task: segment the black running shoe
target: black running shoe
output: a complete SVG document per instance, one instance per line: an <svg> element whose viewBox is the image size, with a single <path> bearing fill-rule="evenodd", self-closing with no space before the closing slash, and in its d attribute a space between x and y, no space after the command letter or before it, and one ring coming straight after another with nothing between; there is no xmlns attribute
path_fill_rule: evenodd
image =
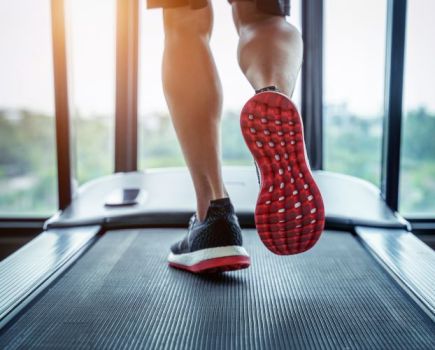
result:
<svg viewBox="0 0 435 350"><path fill-rule="evenodd" d="M242 246L242 235L240 226L232 204L229 198L224 198L211 201L205 220L203 222L199 222L195 214L191 217L186 237L172 246L168 259L170 266L196 273L211 273L241 269L249 267L250 263L250 257L246 251Z"/></svg>

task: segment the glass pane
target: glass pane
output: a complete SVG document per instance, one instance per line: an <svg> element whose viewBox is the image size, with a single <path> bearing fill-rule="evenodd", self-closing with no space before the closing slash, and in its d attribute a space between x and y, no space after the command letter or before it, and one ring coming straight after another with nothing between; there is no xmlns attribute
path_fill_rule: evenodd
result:
<svg viewBox="0 0 435 350"><path fill-rule="evenodd" d="M386 14L386 0L356 0L352 1L344 0L325 0L324 86L324 168L328 170L347 174L368 180L376 185L380 184L384 86Z"/></svg>
<svg viewBox="0 0 435 350"><path fill-rule="evenodd" d="M72 140L73 146L75 175L79 184L103 175L107 175L113 172L114 162L114 121L115 99L115 86L116 4L115 0L66 0L67 36L69 75L70 111L72 123Z"/></svg>
<svg viewBox="0 0 435 350"><path fill-rule="evenodd" d="M431 0L421 0L419 1L408 1L407 18L406 53L405 58L404 104L404 114L402 138L402 150L400 188L400 210L404 215L415 216L435 217L435 90L433 84L435 80L435 24L433 20L433 14L435 10L435 2Z"/></svg>
<svg viewBox="0 0 435 350"><path fill-rule="evenodd" d="M141 12L140 60L139 93L139 167L143 169L153 167L181 166L185 165L168 112L163 93L161 78L161 63L163 48L163 39L162 10L146 10L143 5ZM227 1L214 1L214 26L211 44L222 82L224 93L224 100L222 126L222 142L223 164L230 165L254 164L252 158L245 145L239 126L239 113L245 101L252 96L253 91L241 72L238 65L236 57L238 37L232 20L231 9ZM300 0L294 0L292 6L290 21L300 29ZM298 81L294 95L295 104L300 105L300 82Z"/></svg>
<svg viewBox="0 0 435 350"><path fill-rule="evenodd" d="M57 186L54 113L54 105L50 4L49 0L18 0L0 2L0 127L0 216L7 217L30 216L50 216L57 208Z"/></svg>

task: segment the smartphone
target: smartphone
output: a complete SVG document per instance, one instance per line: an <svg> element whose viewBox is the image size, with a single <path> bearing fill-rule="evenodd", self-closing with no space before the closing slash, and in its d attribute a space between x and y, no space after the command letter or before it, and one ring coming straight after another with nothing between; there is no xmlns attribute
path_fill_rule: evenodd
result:
<svg viewBox="0 0 435 350"><path fill-rule="evenodd" d="M129 206L136 205L138 196L139 196L140 190L139 188L126 188L124 189L119 189L115 190L107 197L105 202L105 206L110 207Z"/></svg>

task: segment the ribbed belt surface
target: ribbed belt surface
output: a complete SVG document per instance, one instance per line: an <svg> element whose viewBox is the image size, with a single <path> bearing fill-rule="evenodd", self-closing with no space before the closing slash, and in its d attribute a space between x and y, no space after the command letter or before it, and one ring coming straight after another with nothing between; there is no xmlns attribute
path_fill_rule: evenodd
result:
<svg viewBox="0 0 435 350"><path fill-rule="evenodd" d="M183 236L185 230L155 229L109 231L93 246L63 275L29 306L26 311L0 334L0 349L62 348L79 349L290 349L300 348L315 349L435 349L435 325L368 254L353 236L344 232L326 232L316 246L307 253L294 256L275 256L262 245L255 231L245 230L245 246L253 259L250 269L213 276L199 276L168 268L166 258L170 244Z"/></svg>

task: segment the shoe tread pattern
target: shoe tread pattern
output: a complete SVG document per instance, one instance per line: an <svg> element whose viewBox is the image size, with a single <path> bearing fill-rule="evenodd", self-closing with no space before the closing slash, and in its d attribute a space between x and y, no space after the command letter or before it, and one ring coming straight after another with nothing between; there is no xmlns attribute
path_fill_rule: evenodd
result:
<svg viewBox="0 0 435 350"><path fill-rule="evenodd" d="M284 255L301 253L311 248L318 240L323 230L325 219L323 200L309 168L305 153L302 121L295 106L285 95L275 92L264 92L256 95L247 102L242 110L240 123L244 139L258 166L261 178L260 189L255 211L255 223L260 237L267 248L276 254Z"/></svg>

